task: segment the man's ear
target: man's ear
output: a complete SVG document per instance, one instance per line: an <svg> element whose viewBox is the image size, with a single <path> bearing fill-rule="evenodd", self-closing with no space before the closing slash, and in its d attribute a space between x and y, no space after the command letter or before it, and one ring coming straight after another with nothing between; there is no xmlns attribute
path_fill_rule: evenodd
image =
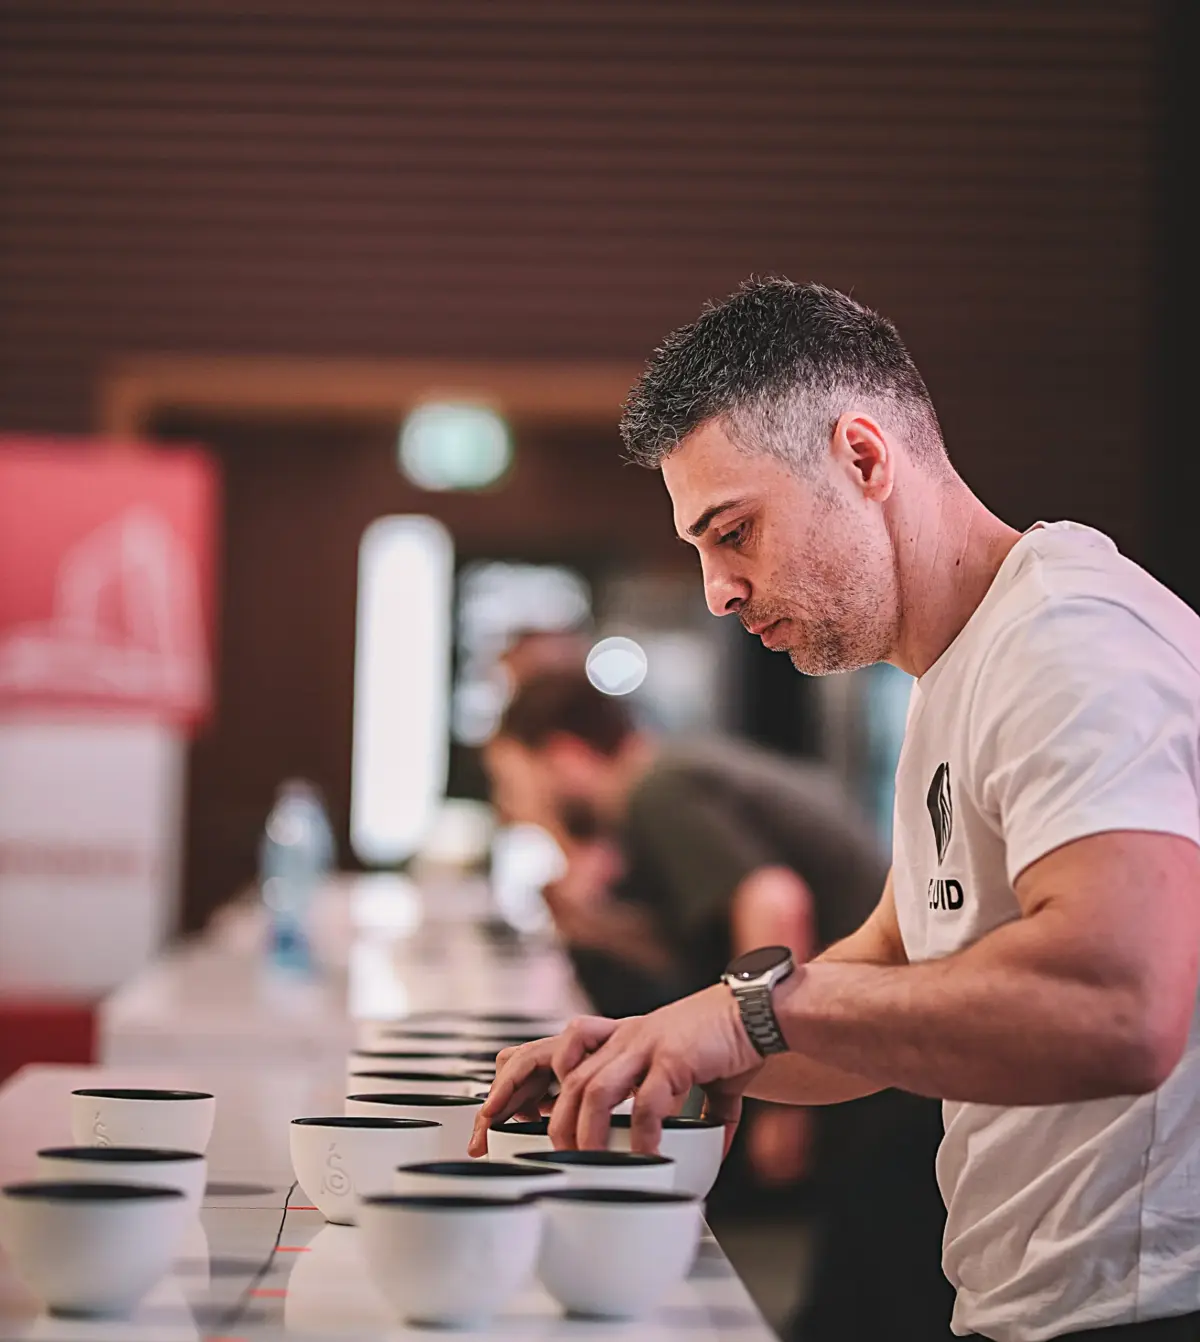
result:
<svg viewBox="0 0 1200 1342"><path fill-rule="evenodd" d="M890 439L871 416L856 412L848 412L840 417L834 427L831 444L831 454L835 462L847 475L852 485L863 497L875 502L883 502L889 497L894 486L895 456Z"/></svg>

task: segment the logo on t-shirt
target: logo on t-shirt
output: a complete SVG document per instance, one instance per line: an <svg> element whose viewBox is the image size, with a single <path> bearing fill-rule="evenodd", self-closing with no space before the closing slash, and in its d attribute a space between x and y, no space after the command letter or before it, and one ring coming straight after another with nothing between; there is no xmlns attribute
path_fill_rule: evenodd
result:
<svg viewBox="0 0 1200 1342"><path fill-rule="evenodd" d="M927 806L933 829L940 867L949 845L953 827L953 807L950 783L950 767L948 762L941 762L935 771L927 795ZM929 881L929 908L956 911L964 906L964 889L959 880L938 878Z"/></svg>
<svg viewBox="0 0 1200 1342"><path fill-rule="evenodd" d="M936 769L927 794L927 805L933 827L938 856L939 866L944 858L951 837L953 825L953 808L950 785L950 767L948 762L941 762Z"/></svg>

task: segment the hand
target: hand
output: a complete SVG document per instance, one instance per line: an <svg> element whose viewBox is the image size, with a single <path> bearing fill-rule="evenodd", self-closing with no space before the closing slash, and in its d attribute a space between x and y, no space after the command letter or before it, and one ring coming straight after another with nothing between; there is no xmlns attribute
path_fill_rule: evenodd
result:
<svg viewBox="0 0 1200 1342"><path fill-rule="evenodd" d="M624 875L625 863L621 849L609 839L600 838L584 841L565 839L566 870L548 891L562 908L583 908L608 899L613 888Z"/></svg>
<svg viewBox="0 0 1200 1342"><path fill-rule="evenodd" d="M470 1156L481 1157L487 1154L486 1136L489 1125L517 1116L532 1119L541 1117L543 1104L553 1083L565 1077L582 1059L608 1039L621 1022L603 1017L578 1017L559 1035L502 1050L497 1056L497 1072L488 1096L477 1117L468 1149Z"/></svg>
<svg viewBox="0 0 1200 1342"><path fill-rule="evenodd" d="M672 975L676 967L673 957L662 943L655 921L648 911L631 903L606 898L587 905L563 904L548 886L544 895L557 931L564 942L575 949L601 952L651 975L665 979Z"/></svg>
<svg viewBox="0 0 1200 1342"><path fill-rule="evenodd" d="M736 1001L727 986L719 984L648 1014L618 1022L604 1021L605 1032L572 1035L573 1025L562 1038L561 1050L544 1055L563 1084L550 1115L550 1134L556 1149L602 1149L606 1146L611 1110L635 1091L631 1144L634 1151L651 1153L659 1148L663 1117L676 1113L693 1085L703 1086L707 1096L706 1114L726 1124L726 1151L740 1118L743 1092L763 1063L744 1030Z"/></svg>

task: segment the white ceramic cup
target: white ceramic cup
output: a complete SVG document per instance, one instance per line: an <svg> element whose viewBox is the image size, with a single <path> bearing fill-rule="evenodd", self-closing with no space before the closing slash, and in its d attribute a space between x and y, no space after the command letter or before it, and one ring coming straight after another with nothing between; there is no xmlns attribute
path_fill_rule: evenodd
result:
<svg viewBox="0 0 1200 1342"><path fill-rule="evenodd" d="M675 1164L670 1158L660 1155L643 1155L619 1151L543 1150L522 1153L515 1159L564 1170L571 1188L594 1188L659 1191L673 1191L675 1178Z"/></svg>
<svg viewBox="0 0 1200 1342"><path fill-rule="evenodd" d="M215 1116L215 1098L209 1093L192 1091L137 1088L86 1088L71 1092L71 1120L73 1141L79 1145L149 1146L203 1153L207 1149Z"/></svg>
<svg viewBox="0 0 1200 1342"><path fill-rule="evenodd" d="M548 1292L570 1313L600 1317L631 1318L646 1314L658 1304L669 1290L685 1278L694 1260L702 1228L701 1202L685 1194L644 1190L575 1188L552 1193L539 1200L546 1221L537 1273Z"/></svg>
<svg viewBox="0 0 1200 1342"><path fill-rule="evenodd" d="M504 1036L467 1034L456 1031L403 1031L383 1034L371 1045L375 1049L389 1051L421 1051L453 1055L459 1055L464 1052L488 1052L494 1057L506 1048L529 1042L540 1036Z"/></svg>
<svg viewBox="0 0 1200 1342"><path fill-rule="evenodd" d="M466 1050L456 1054L443 1054L420 1050L398 1051L359 1049L349 1054L347 1064L347 1077L375 1072L387 1073L393 1071L424 1074L461 1074L470 1078L482 1073L494 1075L495 1054Z"/></svg>
<svg viewBox="0 0 1200 1342"><path fill-rule="evenodd" d="M42 1149L37 1154L37 1179L51 1182L85 1182L122 1183L178 1188L184 1195L190 1214L197 1214L202 1203L207 1179L207 1160L201 1153L155 1148L105 1146L73 1146Z"/></svg>
<svg viewBox="0 0 1200 1342"><path fill-rule="evenodd" d="M188 1219L186 1198L178 1188L89 1181L16 1183L0 1190L0 1238L15 1269L54 1314L119 1317L130 1314L144 1294L166 1273Z"/></svg>
<svg viewBox="0 0 1200 1342"><path fill-rule="evenodd" d="M534 1121L510 1121L492 1125L487 1132L488 1158L499 1160L510 1160L528 1152L540 1150L553 1150L553 1145L548 1134L548 1118Z"/></svg>
<svg viewBox="0 0 1200 1342"><path fill-rule="evenodd" d="M364 1199L359 1216L368 1267L375 1285L403 1320L447 1326L483 1326L531 1278L538 1254L542 1219L538 1203L531 1201L501 1201L481 1196L393 1195Z"/></svg>
<svg viewBox="0 0 1200 1342"><path fill-rule="evenodd" d="M383 1029L394 1033L409 1029L420 1031L456 1031L492 1037L498 1036L505 1037L539 1035L543 1037L559 1033L566 1024L566 1018L543 1012L514 1012L499 1009L495 1011L444 1010L419 1013L379 1023Z"/></svg>
<svg viewBox="0 0 1200 1342"><path fill-rule="evenodd" d="M289 1145L294 1174L308 1198L332 1224L355 1225L361 1196L392 1191L393 1171L400 1165L436 1158L441 1148L441 1126L435 1120L398 1117L335 1116L296 1118L289 1124Z"/></svg>
<svg viewBox="0 0 1200 1342"><path fill-rule="evenodd" d="M668 1117L664 1119L659 1152L675 1161L675 1190L703 1198L709 1193L719 1173L724 1156L725 1124L699 1118ZM631 1121L628 1116L614 1115L611 1120L609 1150L629 1150L631 1141Z"/></svg>
<svg viewBox="0 0 1200 1342"><path fill-rule="evenodd" d="M477 1114L484 1100L480 1097L415 1093L386 1093L369 1092L351 1093L345 1101L346 1115L429 1119L441 1125L437 1159L465 1159Z"/></svg>
<svg viewBox="0 0 1200 1342"><path fill-rule="evenodd" d="M449 1194L510 1199L533 1196L567 1186L569 1180L562 1170L547 1168L538 1168L527 1162L465 1159L435 1161L402 1166L393 1172L392 1190L399 1194Z"/></svg>
<svg viewBox="0 0 1200 1342"><path fill-rule="evenodd" d="M347 1093L397 1093L471 1096L481 1088L480 1078L465 1071L422 1072L403 1069L382 1069L362 1068L353 1072L347 1079Z"/></svg>

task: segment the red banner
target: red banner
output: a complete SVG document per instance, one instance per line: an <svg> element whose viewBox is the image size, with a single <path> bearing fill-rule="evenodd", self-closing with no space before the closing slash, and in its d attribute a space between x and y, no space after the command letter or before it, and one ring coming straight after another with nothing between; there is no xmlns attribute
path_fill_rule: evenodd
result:
<svg viewBox="0 0 1200 1342"><path fill-rule="evenodd" d="M219 490L215 464L202 451L76 440L0 437L0 709L13 706L98 711L122 710L193 726L210 712L215 614L214 552Z"/></svg>

